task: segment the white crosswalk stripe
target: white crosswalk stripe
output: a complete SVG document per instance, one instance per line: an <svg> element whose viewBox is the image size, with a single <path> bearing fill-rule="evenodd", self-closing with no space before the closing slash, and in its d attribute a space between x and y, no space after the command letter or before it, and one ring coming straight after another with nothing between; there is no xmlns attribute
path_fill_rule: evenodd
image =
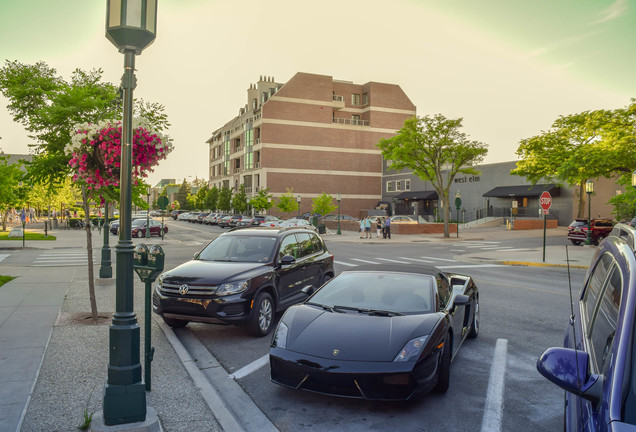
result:
<svg viewBox="0 0 636 432"><path fill-rule="evenodd" d="M405 257L400 257L398 258L402 259L419 262L426 263L434 263L434 261L430 260L421 259Z"/></svg>
<svg viewBox="0 0 636 432"><path fill-rule="evenodd" d="M1 262L9 256L11 254L0 254L0 262Z"/></svg>
<svg viewBox="0 0 636 432"><path fill-rule="evenodd" d="M34 267L60 267L83 266L88 265L88 257L86 251L62 251L60 252L49 252L41 254L36 258L31 266ZM99 265L100 256L94 250L93 257L93 262Z"/></svg>
<svg viewBox="0 0 636 432"><path fill-rule="evenodd" d="M401 261L392 259L382 258L378 258L376 259L380 260L393 263L408 264L410 264L409 263L405 261Z"/></svg>
<svg viewBox="0 0 636 432"><path fill-rule="evenodd" d="M372 264L379 264L375 261L373 261L361 259L355 258L351 258L351 260L358 261L363 263Z"/></svg>

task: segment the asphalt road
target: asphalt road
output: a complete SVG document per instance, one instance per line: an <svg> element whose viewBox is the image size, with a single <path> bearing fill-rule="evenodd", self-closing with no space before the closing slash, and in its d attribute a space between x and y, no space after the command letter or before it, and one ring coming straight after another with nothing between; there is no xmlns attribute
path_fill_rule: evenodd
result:
<svg viewBox="0 0 636 432"><path fill-rule="evenodd" d="M467 252L499 250L508 257L513 253L510 249L541 245L542 237L528 239L491 242L446 243L432 242L397 244L389 242L378 244L340 243L326 239L327 246L336 258L336 271L368 262L427 261L448 271L468 274L475 279L480 290L481 330L478 338L466 341L453 361L449 391L443 395L433 393L404 403L371 402L331 397L286 389L271 383L266 359L270 338L252 338L240 327L190 323L187 328L213 355L228 373L237 375L236 381L280 431L365 431L369 430L386 431L396 429L415 431L552 431L561 428L563 392L539 375L535 367L537 357L548 347L561 344L570 309L567 270L562 268L530 267L511 267L463 260L462 255ZM223 230L216 227L169 221L170 231L165 243L167 270L185 261ZM585 275L585 270L571 269L571 283L576 294ZM562 238L552 238L549 243L566 244Z"/></svg>

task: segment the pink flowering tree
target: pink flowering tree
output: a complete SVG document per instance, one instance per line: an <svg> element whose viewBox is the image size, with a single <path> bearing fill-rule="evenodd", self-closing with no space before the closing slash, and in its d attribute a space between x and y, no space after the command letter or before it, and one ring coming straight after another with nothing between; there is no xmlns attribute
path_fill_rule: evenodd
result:
<svg viewBox="0 0 636 432"><path fill-rule="evenodd" d="M94 288L94 278L92 254L92 238L90 226L89 200L104 202L104 196L111 201L119 198L119 189L121 165L122 136L122 123L115 121L100 121L102 122L76 125L70 142L64 150L69 159L68 163L71 169L73 181L81 186L85 216L85 222L87 237L90 300L93 319L98 320ZM133 195L137 197L141 194L145 194L145 186L142 182L160 161L166 158L173 149L171 139L153 128L146 119L133 119L132 161Z"/></svg>

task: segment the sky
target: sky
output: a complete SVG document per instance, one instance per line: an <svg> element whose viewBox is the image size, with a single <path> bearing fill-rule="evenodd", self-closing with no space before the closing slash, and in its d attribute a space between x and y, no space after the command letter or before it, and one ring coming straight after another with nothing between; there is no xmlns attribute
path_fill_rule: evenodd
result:
<svg viewBox="0 0 636 432"><path fill-rule="evenodd" d="M157 38L136 60L137 87L133 96L165 105L171 126L168 134L174 139L174 152L150 174L151 185L164 178L209 179L208 141L212 132L237 115L247 101L246 90L262 76L273 76L277 82L285 82L298 72L317 73L360 84L371 81L398 84L416 106L419 117L439 113L449 118L463 118L463 133L490 146L485 164L514 160L520 140L545 132L559 116L597 109L614 109L627 106L636 94L636 0L323 0L317 3L300 0L158 0ZM30 64L43 60L67 80L74 69L103 69L103 80L119 85L123 71L123 56L105 37L106 0L0 0L0 59ZM6 153L27 153L32 142L22 126L14 122L6 108L8 101L0 95L0 149Z"/></svg>

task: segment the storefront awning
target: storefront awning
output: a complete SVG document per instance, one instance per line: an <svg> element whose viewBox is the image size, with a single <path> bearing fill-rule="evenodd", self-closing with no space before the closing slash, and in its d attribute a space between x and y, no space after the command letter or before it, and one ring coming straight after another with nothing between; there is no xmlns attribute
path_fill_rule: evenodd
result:
<svg viewBox="0 0 636 432"><path fill-rule="evenodd" d="M403 192L393 197L393 199L406 200L438 200L438 195L436 191L432 190L433 191L411 191Z"/></svg>
<svg viewBox="0 0 636 432"><path fill-rule="evenodd" d="M553 196L560 196L560 188L553 184L538 184L534 185L504 186L496 187L483 194L484 197L506 198L511 197L539 197L543 191L548 191Z"/></svg>

